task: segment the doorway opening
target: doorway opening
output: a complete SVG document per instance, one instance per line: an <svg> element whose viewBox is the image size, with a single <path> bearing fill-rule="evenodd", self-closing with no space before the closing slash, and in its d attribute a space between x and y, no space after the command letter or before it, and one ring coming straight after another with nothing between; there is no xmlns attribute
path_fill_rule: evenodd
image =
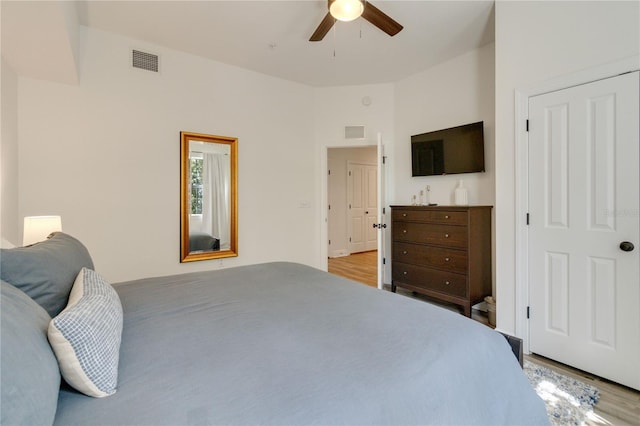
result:
<svg viewBox="0 0 640 426"><path fill-rule="evenodd" d="M354 280L377 288L378 274L377 231L375 227L377 220L378 201L377 197L378 187L378 172L377 160L378 150L376 146L365 146L361 147L327 148L327 191L328 213L327 217L328 245L328 272Z"/></svg>

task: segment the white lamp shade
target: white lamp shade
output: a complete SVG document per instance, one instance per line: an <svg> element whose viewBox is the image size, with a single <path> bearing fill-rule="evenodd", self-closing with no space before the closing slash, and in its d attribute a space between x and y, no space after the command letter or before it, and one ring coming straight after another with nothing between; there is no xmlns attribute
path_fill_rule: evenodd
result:
<svg viewBox="0 0 640 426"><path fill-rule="evenodd" d="M23 244L25 246L33 244L37 242L44 241L50 233L62 230L61 223L61 216L29 216L24 217Z"/></svg>
<svg viewBox="0 0 640 426"><path fill-rule="evenodd" d="M330 12L333 17L338 20L347 22L355 19L359 17L363 12L364 6L361 0L335 0L330 6Z"/></svg>

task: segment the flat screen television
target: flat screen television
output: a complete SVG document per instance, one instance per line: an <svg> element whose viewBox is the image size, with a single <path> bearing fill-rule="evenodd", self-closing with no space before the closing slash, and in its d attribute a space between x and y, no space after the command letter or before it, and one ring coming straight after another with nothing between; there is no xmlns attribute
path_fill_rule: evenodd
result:
<svg viewBox="0 0 640 426"><path fill-rule="evenodd" d="M411 136L412 170L412 176L424 176L481 172L485 172L483 121L426 133Z"/></svg>

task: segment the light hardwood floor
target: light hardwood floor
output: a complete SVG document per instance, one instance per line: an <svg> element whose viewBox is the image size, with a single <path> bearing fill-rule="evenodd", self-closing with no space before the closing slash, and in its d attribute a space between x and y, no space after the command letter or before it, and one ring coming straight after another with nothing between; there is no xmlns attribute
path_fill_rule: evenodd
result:
<svg viewBox="0 0 640 426"><path fill-rule="evenodd" d="M587 425L613 425L618 426L633 425L640 426L640 392L557 362L535 354L525 355L525 358L565 375L572 377L594 386L600 390L600 399L594 408L595 418L587 420ZM373 251L337 258L330 258L328 269L330 273L336 274L373 287L377 287L377 252ZM443 304L423 296L415 294L398 289L398 293L412 297L450 309L460 311L455 305ZM489 326L486 314L473 310L472 315L473 319Z"/></svg>
<svg viewBox="0 0 640 426"><path fill-rule="evenodd" d="M334 258L329 258L328 267L328 272L377 288L377 251L368 251L347 256Z"/></svg>

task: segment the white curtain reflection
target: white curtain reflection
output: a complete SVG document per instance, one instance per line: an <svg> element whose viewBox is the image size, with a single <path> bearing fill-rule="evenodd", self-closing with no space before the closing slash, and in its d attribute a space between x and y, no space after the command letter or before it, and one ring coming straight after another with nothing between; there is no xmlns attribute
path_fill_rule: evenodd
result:
<svg viewBox="0 0 640 426"><path fill-rule="evenodd" d="M230 248L230 195L229 191L230 187L230 159L228 155L213 153L205 153L203 156L203 204L202 209L203 221L203 231L219 239L220 241L220 249L226 249Z"/></svg>

